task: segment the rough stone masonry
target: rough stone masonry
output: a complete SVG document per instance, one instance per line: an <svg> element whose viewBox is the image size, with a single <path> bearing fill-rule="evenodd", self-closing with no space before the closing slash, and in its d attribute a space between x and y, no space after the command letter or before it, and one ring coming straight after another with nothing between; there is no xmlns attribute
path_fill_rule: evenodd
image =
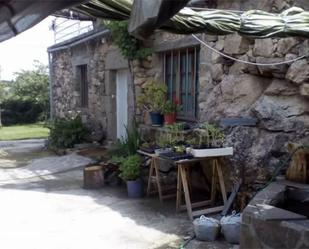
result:
<svg viewBox="0 0 309 249"><path fill-rule="evenodd" d="M234 146L235 154L231 160L233 176L240 177L241 171L245 171L246 183L255 185L266 181L280 161L286 158L287 151L285 146L287 142L304 143L309 143L309 66L307 58L288 64L272 66L255 66L233 61L225 58L200 45L199 78L198 121L218 122L223 117L253 117L258 119L257 127L248 127L242 126L226 129L228 144ZM286 38L250 39L235 34L226 36L213 36L201 34L198 37L219 51L242 60L260 63L274 63L293 59L309 53L309 43L308 39L290 37ZM258 9L275 12L280 12L292 6L301 7L309 11L309 3L305 1L283 1L279 0L271 1L243 1L239 0L229 1L217 0L217 9L228 9L241 10ZM143 85L148 79L162 80L162 68L158 62L159 58L155 53L153 57L141 62L135 61L134 74L137 94L142 91ZM184 36L158 32L154 37L154 48L165 45L172 49L193 45L197 42Z"/></svg>
<svg viewBox="0 0 309 249"><path fill-rule="evenodd" d="M136 95L143 91L143 85L150 79L162 81L163 67L160 52L162 48L177 49L184 47L199 46L198 117L198 121L218 122L221 118L232 117L250 117L257 118L258 122L255 127L240 126L226 129L227 144L234 146L235 153L231 160L232 170L232 177L238 177L244 169L247 183L253 185L263 182L269 177L278 163L289 155L285 146L286 142L309 143L309 66L307 58L288 64L269 66L261 66L249 65L227 59L209 50L191 37L171 34L158 31L146 42L154 48L154 54L143 60L134 60L131 64L131 69ZM112 96L109 90L109 75L106 65L108 59L106 55L110 49L115 49L110 43L103 43L99 40L85 43L53 54L53 101L55 115L62 117L68 115L68 110L82 110L84 119L94 131L109 133L109 124L115 121L110 118ZM237 35L217 36L202 34L198 34L199 38L218 50L236 58L252 62L265 63L274 63L293 59L309 53L309 46L308 39L289 37L285 38L251 39ZM280 12L292 6L301 7L309 11L309 3L305 0L264 0L260 1L252 0L245 1L241 0L216 0L217 9L247 10L252 9L258 9L275 12ZM88 54L89 60L90 77L89 82L89 108L83 109L78 107L79 94L74 85L72 61L72 53L79 54ZM145 114L137 108L135 117L141 122L145 122Z"/></svg>

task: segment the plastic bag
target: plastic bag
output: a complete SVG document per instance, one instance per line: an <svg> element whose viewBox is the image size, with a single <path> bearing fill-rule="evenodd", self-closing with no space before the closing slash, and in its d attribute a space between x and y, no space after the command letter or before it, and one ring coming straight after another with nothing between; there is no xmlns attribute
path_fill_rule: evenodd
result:
<svg viewBox="0 0 309 249"><path fill-rule="evenodd" d="M234 244L239 244L240 234L241 220L241 216L240 214L236 214L236 212L233 212L232 215L228 216L225 216L221 218L220 223L221 227L221 231L228 242Z"/></svg>
<svg viewBox="0 0 309 249"><path fill-rule="evenodd" d="M217 220L213 218L208 218L202 215L201 217L194 220L193 222L195 235L198 240L207 241L215 241L218 236L220 229L220 222Z"/></svg>

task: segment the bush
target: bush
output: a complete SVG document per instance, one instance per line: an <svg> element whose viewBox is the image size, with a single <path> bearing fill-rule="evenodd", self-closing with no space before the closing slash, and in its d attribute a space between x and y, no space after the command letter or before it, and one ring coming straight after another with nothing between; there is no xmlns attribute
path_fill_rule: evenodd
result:
<svg viewBox="0 0 309 249"><path fill-rule="evenodd" d="M139 178L140 176L140 169L141 159L139 155L138 154L134 154L122 159L122 161L120 164L120 172L121 170L120 176L123 180L128 181L133 181Z"/></svg>
<svg viewBox="0 0 309 249"><path fill-rule="evenodd" d="M126 137L121 138L123 139L118 139L116 143L114 148L110 149L108 152L110 155L125 156L136 154L137 149L138 150L141 143L140 136L138 128L136 121L133 121L131 128L125 127L126 129Z"/></svg>
<svg viewBox="0 0 309 249"><path fill-rule="evenodd" d="M72 148L75 144L80 143L84 141L86 136L89 134L89 130L85 127L79 115L74 118L70 119L56 119L55 121L51 122L49 126L50 130L49 142L49 146L53 148Z"/></svg>
<svg viewBox="0 0 309 249"><path fill-rule="evenodd" d="M42 120L39 120L41 116L44 111L44 109L41 105L37 104L30 100L10 99L5 101L1 104L2 114L2 122L5 126L17 124L25 124L34 123Z"/></svg>

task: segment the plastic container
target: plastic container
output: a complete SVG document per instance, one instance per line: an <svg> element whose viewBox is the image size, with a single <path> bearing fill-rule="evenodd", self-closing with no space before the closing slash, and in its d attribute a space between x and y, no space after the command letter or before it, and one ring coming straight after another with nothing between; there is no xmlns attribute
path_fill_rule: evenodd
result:
<svg viewBox="0 0 309 249"><path fill-rule="evenodd" d="M225 216L221 218L220 223L221 227L221 231L223 234L227 242L234 244L239 244L240 237L241 219L241 215L239 214L233 213L233 214L229 216Z"/></svg>
<svg viewBox="0 0 309 249"><path fill-rule="evenodd" d="M133 198L141 198L143 195L143 183L141 179L138 179L134 181L127 181L127 187L128 197Z"/></svg>
<svg viewBox="0 0 309 249"><path fill-rule="evenodd" d="M201 217L194 220L193 222L195 235L198 240L207 241L214 241L218 237L220 229L220 222L217 220L213 218L208 218L202 215Z"/></svg>
<svg viewBox="0 0 309 249"><path fill-rule="evenodd" d="M222 156L226 156L233 155L233 147L226 147L224 148L219 148L201 149L191 149L190 152L194 157L209 157Z"/></svg>

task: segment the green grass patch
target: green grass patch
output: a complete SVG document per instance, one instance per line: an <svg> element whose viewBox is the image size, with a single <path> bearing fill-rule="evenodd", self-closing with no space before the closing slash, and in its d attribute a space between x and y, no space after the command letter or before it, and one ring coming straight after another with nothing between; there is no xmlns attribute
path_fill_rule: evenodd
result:
<svg viewBox="0 0 309 249"><path fill-rule="evenodd" d="M47 138L49 135L49 129L44 126L44 124L38 123L34 124L20 125L17 125L4 127L0 128L0 140L18 140L23 139L42 138Z"/></svg>

